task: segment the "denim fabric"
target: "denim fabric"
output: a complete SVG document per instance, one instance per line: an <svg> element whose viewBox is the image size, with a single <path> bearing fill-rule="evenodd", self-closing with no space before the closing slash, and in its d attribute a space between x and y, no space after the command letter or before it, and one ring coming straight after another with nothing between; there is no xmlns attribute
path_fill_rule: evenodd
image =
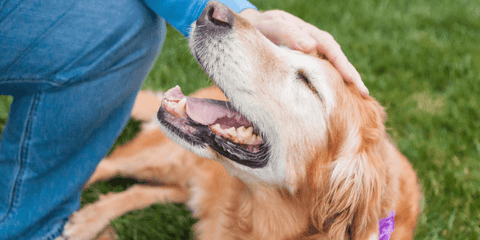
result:
<svg viewBox="0 0 480 240"><path fill-rule="evenodd" d="M146 7L140 0L23 0L0 1L0 94L14 96L7 122L1 135L0 146L0 239L53 239L61 233L64 224L71 213L79 208L82 186L90 177L99 161L104 157L126 124L137 93L160 51L166 32L166 22Z"/></svg>

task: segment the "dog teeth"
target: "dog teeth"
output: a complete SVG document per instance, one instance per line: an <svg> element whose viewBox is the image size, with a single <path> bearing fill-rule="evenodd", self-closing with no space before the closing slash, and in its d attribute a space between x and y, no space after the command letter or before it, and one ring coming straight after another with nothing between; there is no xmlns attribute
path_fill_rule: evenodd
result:
<svg viewBox="0 0 480 240"><path fill-rule="evenodd" d="M236 139L236 138L238 135L236 129L233 127L230 128L226 130L226 131L228 135L231 139Z"/></svg>
<svg viewBox="0 0 480 240"><path fill-rule="evenodd" d="M186 106L187 98L184 98L177 102L164 99L164 107L166 111L178 118L182 118L186 116Z"/></svg>
<svg viewBox="0 0 480 240"><path fill-rule="evenodd" d="M219 124L215 124L215 125L210 126L210 129L215 133L220 135L220 131L222 130Z"/></svg>
<svg viewBox="0 0 480 240"><path fill-rule="evenodd" d="M251 143L255 138L255 137L256 136L252 135L253 129L253 127L250 127L246 128L243 126L241 126L241 127L237 129L238 133L238 135L237 142L247 144Z"/></svg>
<svg viewBox="0 0 480 240"><path fill-rule="evenodd" d="M215 133L225 138L229 139L233 142L243 144L259 144L263 143L263 140L261 136L254 134L252 134L253 130L253 127L250 127L246 128L242 126L236 129L232 127L228 129L222 129L219 124L216 124L209 127Z"/></svg>
<svg viewBox="0 0 480 240"><path fill-rule="evenodd" d="M243 126L242 126L237 129L237 130L239 138L243 139L251 135L252 135L253 129L253 127L246 128Z"/></svg>
<svg viewBox="0 0 480 240"><path fill-rule="evenodd" d="M215 124L209 127L214 133L223 137L229 139L233 142L243 144L255 145L264 143L262 137L258 134L253 134L253 126L246 128L242 126L238 128L233 127L226 129L221 128L220 124ZM163 104L166 111L178 118L183 118L187 115L186 112L186 108L187 98L182 98L179 102L171 101L164 99ZM234 113L230 113L230 117L234 116Z"/></svg>
<svg viewBox="0 0 480 240"><path fill-rule="evenodd" d="M253 129L252 125L251 127L246 128L246 131L247 135L252 135Z"/></svg>
<svg viewBox="0 0 480 240"><path fill-rule="evenodd" d="M181 116L182 117L186 116L185 115L186 110L186 106L187 98L183 98L183 99L179 101L176 107L176 108L178 112Z"/></svg>

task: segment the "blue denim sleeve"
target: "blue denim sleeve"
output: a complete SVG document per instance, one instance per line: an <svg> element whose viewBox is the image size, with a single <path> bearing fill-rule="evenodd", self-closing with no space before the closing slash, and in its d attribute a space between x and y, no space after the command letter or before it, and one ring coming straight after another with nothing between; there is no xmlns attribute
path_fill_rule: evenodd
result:
<svg viewBox="0 0 480 240"><path fill-rule="evenodd" d="M206 6L209 0L143 0L149 8L162 17L170 24L186 37L188 37L190 33L190 29L191 25L201 14L203 10ZM219 2L223 3L237 13L238 13L245 9L250 8L256 9L256 7L252 4L246 0L216 0Z"/></svg>

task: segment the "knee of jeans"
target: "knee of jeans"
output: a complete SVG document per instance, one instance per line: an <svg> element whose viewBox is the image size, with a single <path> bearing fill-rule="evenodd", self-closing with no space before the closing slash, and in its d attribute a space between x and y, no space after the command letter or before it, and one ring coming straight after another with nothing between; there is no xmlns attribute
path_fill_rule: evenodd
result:
<svg viewBox="0 0 480 240"><path fill-rule="evenodd" d="M154 61L163 42L166 29L165 21L147 8L139 1L125 1L130 3L136 7L130 7L129 4L114 4L118 13L112 14L108 19L108 24L105 24L101 30L104 33L98 38L96 38L93 44L86 46L79 57L75 58L74 64L67 66L55 75L55 80L60 81L67 81L86 80L94 78L98 75L102 75L111 73L130 65L134 62L140 61L144 61L147 68ZM110 4L105 7L112 10Z"/></svg>
<svg viewBox="0 0 480 240"><path fill-rule="evenodd" d="M118 70L130 65L134 62L143 61L146 68L150 68L156 57L163 42L166 30L166 22L150 10L140 1L109 1L79 0L75 5L65 9L61 14L57 11L52 13L45 9L42 16L33 14L32 18L39 20L45 19L43 15L51 15L52 22L34 26L43 30L30 34L13 36L13 38L27 38L20 42L31 41L25 48L22 52L11 52L8 54L18 54L3 69L4 73L0 75L0 85L11 91L30 93L36 91L59 88L95 79L104 75L114 73ZM26 32L29 28L28 24L20 24L24 28ZM2 94L16 95L14 93L6 93Z"/></svg>

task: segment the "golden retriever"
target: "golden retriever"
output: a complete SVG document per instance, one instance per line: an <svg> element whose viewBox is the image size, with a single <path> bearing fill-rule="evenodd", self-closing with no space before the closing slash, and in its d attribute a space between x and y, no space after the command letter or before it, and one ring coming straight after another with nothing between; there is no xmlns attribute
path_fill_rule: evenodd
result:
<svg viewBox="0 0 480 240"><path fill-rule="evenodd" d="M193 227L197 239L264 239L269 240L292 239L379 239L379 221L395 210L395 227L390 239L412 239L419 212L420 191L416 174L408 160L396 149L385 129L385 111L372 97L363 98L352 84L344 82L334 67L326 60L274 45L260 33L246 20L219 3L211 1L193 27L189 43L191 51L205 71L218 86L203 89L188 97L184 96L179 87L172 88L161 97L149 92L140 92L131 116L145 121L141 132L129 143L116 149L113 154L101 162L88 184L117 175L165 183L161 186L136 185L124 192L104 196L97 202L89 205L72 215L64 230L64 239L93 239L114 218L134 209L144 208L156 202L182 202L188 205L199 220Z"/></svg>

